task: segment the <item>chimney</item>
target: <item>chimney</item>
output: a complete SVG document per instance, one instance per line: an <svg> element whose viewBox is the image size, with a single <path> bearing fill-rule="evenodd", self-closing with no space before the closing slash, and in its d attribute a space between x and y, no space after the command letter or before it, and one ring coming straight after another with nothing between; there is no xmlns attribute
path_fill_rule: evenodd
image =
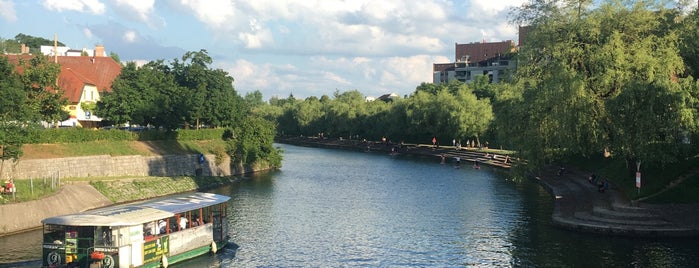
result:
<svg viewBox="0 0 699 268"><path fill-rule="evenodd" d="M105 54L104 46L102 45L96 45L95 48L94 53L94 57L103 57L107 56Z"/></svg>
<svg viewBox="0 0 699 268"><path fill-rule="evenodd" d="M28 54L29 52L29 47L25 46L27 45L22 43L20 49L20 54Z"/></svg>

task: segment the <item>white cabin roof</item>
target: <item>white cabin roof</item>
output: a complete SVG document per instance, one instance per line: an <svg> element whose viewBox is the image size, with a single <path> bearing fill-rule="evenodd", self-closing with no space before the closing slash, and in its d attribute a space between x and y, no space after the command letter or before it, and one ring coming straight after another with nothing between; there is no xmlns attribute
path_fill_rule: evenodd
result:
<svg viewBox="0 0 699 268"><path fill-rule="evenodd" d="M132 203L101 208L78 213L47 218L41 221L44 224L50 224L72 226L131 226L174 216L175 214L210 206L226 202L231 198L226 196L209 193L199 193L197 192L154 199Z"/></svg>

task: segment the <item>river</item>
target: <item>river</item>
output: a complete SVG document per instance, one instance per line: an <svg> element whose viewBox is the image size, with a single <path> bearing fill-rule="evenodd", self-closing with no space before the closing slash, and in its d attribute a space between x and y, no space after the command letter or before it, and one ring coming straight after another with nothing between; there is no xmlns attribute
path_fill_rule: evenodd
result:
<svg viewBox="0 0 699 268"><path fill-rule="evenodd" d="M451 164L440 165L438 159L432 159L280 145L285 149L283 169L210 191L231 196L230 206L231 246L215 255L199 257L175 267L582 267L691 267L699 262L699 243L694 239L636 239L570 232L552 227L550 222L552 206L551 196L533 181L511 180L504 171L483 167L479 170L468 168L456 169ZM0 251L16 252L15 247L39 249L39 232L0 239ZM12 247L8 243L21 243Z"/></svg>

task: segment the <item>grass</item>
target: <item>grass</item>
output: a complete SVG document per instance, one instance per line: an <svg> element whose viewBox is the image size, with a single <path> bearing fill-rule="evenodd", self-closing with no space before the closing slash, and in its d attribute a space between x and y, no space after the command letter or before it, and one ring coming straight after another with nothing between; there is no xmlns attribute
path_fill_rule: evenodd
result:
<svg viewBox="0 0 699 268"><path fill-rule="evenodd" d="M41 179L19 180L14 180L16 191L14 194L0 194L0 204L4 204L14 202L20 202L36 200L53 193L57 191L59 187L59 181L48 178L49 179Z"/></svg>
<svg viewBox="0 0 699 268"><path fill-rule="evenodd" d="M113 202L120 203L128 201L139 200L177 193L209 188L218 186L233 182L234 177L196 177L183 176L179 177L146 177L130 179L103 179L90 181L90 184Z"/></svg>

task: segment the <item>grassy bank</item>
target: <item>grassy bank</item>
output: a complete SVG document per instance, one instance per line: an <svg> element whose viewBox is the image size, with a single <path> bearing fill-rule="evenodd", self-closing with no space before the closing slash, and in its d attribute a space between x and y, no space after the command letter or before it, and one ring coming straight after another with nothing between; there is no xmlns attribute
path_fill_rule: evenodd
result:
<svg viewBox="0 0 699 268"><path fill-rule="evenodd" d="M120 203L129 201L146 199L166 195L216 187L231 183L237 180L233 177L141 177L143 178L117 179L90 180L90 184L113 202Z"/></svg>

